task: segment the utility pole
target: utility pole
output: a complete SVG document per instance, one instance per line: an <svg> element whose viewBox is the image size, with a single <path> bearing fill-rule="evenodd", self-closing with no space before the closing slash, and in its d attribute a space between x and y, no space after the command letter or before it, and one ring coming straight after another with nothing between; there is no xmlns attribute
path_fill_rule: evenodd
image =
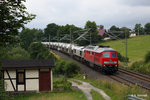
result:
<svg viewBox="0 0 150 100"><path fill-rule="evenodd" d="M140 23L138 26L138 37L139 35L139 31Z"/></svg>
<svg viewBox="0 0 150 100"><path fill-rule="evenodd" d="M90 46L91 44L91 31L90 33Z"/></svg>
<svg viewBox="0 0 150 100"><path fill-rule="evenodd" d="M128 65L128 64L127 61L128 63L127 58L127 31L125 31L125 67L129 66Z"/></svg>
<svg viewBox="0 0 150 100"><path fill-rule="evenodd" d="M71 28L70 29L70 44L71 42L69 53L70 51L71 58L72 56L72 50L71 52L72 44L72 39Z"/></svg>
<svg viewBox="0 0 150 100"><path fill-rule="evenodd" d="M50 33L49 35L49 50L50 48Z"/></svg>

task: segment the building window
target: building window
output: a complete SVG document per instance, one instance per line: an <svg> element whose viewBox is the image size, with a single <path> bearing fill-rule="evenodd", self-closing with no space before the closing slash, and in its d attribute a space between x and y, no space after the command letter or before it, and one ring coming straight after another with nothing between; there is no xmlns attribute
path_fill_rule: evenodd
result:
<svg viewBox="0 0 150 100"><path fill-rule="evenodd" d="M23 72L18 72L17 75L17 84L24 84L25 82L25 73Z"/></svg>

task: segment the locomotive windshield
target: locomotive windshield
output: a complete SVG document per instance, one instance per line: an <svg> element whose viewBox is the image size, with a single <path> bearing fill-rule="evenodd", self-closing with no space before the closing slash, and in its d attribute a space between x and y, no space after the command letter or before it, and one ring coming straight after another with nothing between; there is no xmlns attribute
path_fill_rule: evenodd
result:
<svg viewBox="0 0 150 100"><path fill-rule="evenodd" d="M111 53L112 58L113 57L117 57L116 53Z"/></svg>
<svg viewBox="0 0 150 100"><path fill-rule="evenodd" d="M104 53L104 57L110 57L110 53Z"/></svg>

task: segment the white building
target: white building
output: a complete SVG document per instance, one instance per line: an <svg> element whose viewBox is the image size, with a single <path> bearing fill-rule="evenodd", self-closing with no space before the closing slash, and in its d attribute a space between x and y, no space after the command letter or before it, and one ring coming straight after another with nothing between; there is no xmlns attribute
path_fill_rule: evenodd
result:
<svg viewBox="0 0 150 100"><path fill-rule="evenodd" d="M2 73L3 85L5 89L6 92L33 92L48 91L52 91L53 87L52 79L52 69L54 66L54 60L2 60L2 67L1 69Z"/></svg>

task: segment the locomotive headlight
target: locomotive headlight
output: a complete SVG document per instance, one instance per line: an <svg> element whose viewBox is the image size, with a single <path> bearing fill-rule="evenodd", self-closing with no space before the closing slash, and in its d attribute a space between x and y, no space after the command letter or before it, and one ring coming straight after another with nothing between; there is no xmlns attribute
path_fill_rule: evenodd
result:
<svg viewBox="0 0 150 100"><path fill-rule="evenodd" d="M104 60L104 64L107 64L111 62L105 61Z"/></svg>
<svg viewBox="0 0 150 100"><path fill-rule="evenodd" d="M118 62L114 61L114 65L115 64Z"/></svg>

